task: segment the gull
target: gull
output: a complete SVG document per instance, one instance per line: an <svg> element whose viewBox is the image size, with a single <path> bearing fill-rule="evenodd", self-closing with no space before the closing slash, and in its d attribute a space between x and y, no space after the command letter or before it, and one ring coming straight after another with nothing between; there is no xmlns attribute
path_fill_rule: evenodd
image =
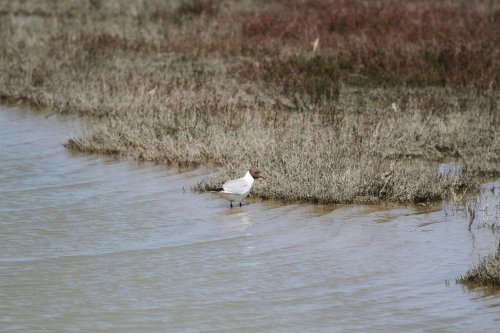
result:
<svg viewBox="0 0 500 333"><path fill-rule="evenodd" d="M217 192L231 202L230 203L230 207L233 208L233 202L239 202L240 207L242 206L242 202L244 198L248 195L252 188L254 183L254 180L259 178L266 179L266 177L260 174L259 170L253 168L246 172L244 177L227 181L222 187L222 191Z"/></svg>

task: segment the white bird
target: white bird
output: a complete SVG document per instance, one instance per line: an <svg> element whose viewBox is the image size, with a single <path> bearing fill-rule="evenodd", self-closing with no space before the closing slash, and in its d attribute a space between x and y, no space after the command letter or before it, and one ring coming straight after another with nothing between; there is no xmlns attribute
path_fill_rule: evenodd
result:
<svg viewBox="0 0 500 333"><path fill-rule="evenodd" d="M218 192L221 195L230 201L230 207L233 208L233 202L239 202L240 207L241 207L243 199L248 195L252 188L255 180L260 178L265 179L267 178L261 175L259 170L253 168L246 172L244 177L228 181L222 186L222 190Z"/></svg>

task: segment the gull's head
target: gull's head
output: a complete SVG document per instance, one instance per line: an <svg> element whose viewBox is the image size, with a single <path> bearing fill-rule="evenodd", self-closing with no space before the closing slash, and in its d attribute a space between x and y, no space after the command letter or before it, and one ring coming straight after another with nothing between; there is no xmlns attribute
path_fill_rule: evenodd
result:
<svg viewBox="0 0 500 333"><path fill-rule="evenodd" d="M260 179L258 178L265 179L267 178L261 174L259 170L255 168L251 168L249 171L251 175L254 179Z"/></svg>

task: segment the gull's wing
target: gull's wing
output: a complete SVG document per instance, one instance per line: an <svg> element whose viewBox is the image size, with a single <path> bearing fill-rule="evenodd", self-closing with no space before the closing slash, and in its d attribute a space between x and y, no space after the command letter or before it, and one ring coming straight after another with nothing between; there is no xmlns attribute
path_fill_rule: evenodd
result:
<svg viewBox="0 0 500 333"><path fill-rule="evenodd" d="M240 179L231 180L227 181L223 186L223 188L224 192L238 194L243 194L247 192L249 192L250 186L250 184L243 178L238 178Z"/></svg>

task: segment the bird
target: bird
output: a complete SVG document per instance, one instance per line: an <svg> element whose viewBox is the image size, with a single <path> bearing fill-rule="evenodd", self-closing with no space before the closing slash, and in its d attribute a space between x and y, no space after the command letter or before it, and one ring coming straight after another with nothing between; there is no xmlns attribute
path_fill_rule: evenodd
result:
<svg viewBox="0 0 500 333"><path fill-rule="evenodd" d="M252 189L255 179L266 179L267 177L263 176L258 169L252 168L246 172L245 176L237 179L230 180L223 184L222 188L217 192L231 202L229 207L233 208L233 202L239 202L240 207L242 206L242 202Z"/></svg>

